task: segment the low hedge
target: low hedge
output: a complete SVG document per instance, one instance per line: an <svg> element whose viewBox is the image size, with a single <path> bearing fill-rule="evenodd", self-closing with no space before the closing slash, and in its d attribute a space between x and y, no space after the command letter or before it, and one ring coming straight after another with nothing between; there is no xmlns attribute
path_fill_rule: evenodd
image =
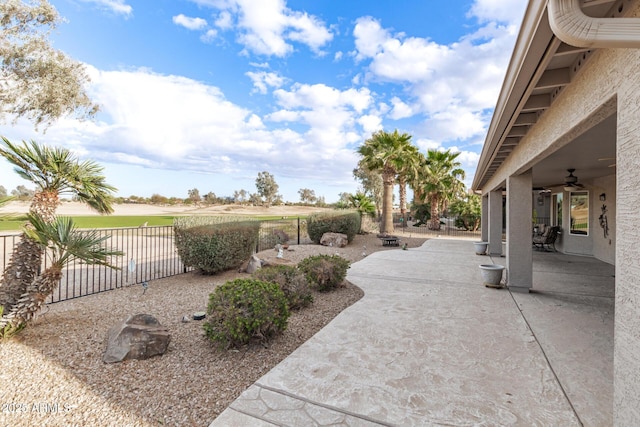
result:
<svg viewBox="0 0 640 427"><path fill-rule="evenodd" d="M356 211L343 211L334 213L317 213L311 214L308 218L308 222L307 227L309 236L314 243L319 244L323 234L329 232L341 233L347 235L348 242L352 241L361 228L361 215Z"/></svg>
<svg viewBox="0 0 640 427"><path fill-rule="evenodd" d="M325 255L308 256L298 264L298 268L304 273L307 280L321 292L330 291L342 285L346 277L347 271L350 266L350 261L337 255Z"/></svg>
<svg viewBox="0 0 640 427"><path fill-rule="evenodd" d="M174 226L176 248L181 259L185 266L197 268L208 275L238 267L249 258L255 249L258 239L260 225L259 221L237 221L227 223L209 224L186 228Z"/></svg>
<svg viewBox="0 0 640 427"><path fill-rule="evenodd" d="M287 298L290 310L296 310L307 306L313 302L313 297L310 285L306 278L304 273L294 266L282 265L262 267L252 274L252 277L258 280L274 283L278 284Z"/></svg>

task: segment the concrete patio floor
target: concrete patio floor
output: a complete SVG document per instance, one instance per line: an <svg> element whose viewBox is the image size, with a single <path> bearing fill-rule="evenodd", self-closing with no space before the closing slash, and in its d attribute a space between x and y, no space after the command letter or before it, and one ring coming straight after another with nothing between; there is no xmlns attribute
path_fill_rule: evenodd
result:
<svg viewBox="0 0 640 427"><path fill-rule="evenodd" d="M604 426L612 424L613 368L614 267L590 258L534 251L534 288L530 294L511 293L506 289L492 289L482 286L478 265L487 263L504 264L505 259L476 255L471 241L429 240L419 249L377 252L351 266L347 279L364 290L366 296L338 316L328 325L248 389L213 422L210 426L301 426L324 425L340 426L505 425Z"/></svg>

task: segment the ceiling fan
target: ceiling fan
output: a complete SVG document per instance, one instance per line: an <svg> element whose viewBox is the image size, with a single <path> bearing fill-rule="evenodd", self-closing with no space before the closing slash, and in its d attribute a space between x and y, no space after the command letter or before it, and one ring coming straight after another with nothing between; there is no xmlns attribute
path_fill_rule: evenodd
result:
<svg viewBox="0 0 640 427"><path fill-rule="evenodd" d="M564 179L564 187L565 191L570 191L574 189L584 188L583 184L578 183L578 179L579 178L572 174L576 171L575 170L576 169L572 168L566 170L570 173Z"/></svg>

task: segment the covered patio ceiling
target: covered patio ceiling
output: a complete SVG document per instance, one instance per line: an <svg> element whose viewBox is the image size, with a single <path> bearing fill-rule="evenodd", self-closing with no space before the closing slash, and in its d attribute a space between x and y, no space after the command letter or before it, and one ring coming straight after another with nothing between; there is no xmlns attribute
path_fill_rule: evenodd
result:
<svg viewBox="0 0 640 427"><path fill-rule="evenodd" d="M562 42L554 35L549 23L546 1L529 3L522 26L490 126L472 186L474 190L482 189L532 127L552 104L566 86L574 79L589 60L593 50L570 46ZM576 169L575 175L582 181L616 173L613 166L615 157L616 125L615 116L611 116L533 166L533 183L535 187L562 186L564 177L568 175L567 169L572 168ZM584 14L593 17L608 17L623 16L626 11L621 6L622 0L582 0L581 4Z"/></svg>

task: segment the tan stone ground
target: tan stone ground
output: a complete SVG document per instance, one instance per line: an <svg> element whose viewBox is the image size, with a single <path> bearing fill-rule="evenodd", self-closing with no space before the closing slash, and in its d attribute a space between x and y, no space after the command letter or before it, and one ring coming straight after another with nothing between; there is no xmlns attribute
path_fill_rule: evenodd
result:
<svg viewBox="0 0 640 427"><path fill-rule="evenodd" d="M291 316L287 330L266 346L256 344L237 350L218 350L205 339L201 321L182 323L181 317L205 310L209 294L221 283L247 274L232 271L212 276L190 273L150 282L148 290L143 294L141 286L132 286L50 305L36 321L16 337L0 343L0 405L0 426L206 426L244 390L329 322L344 309L362 297L362 290L350 284L331 293L314 293L315 301L310 307L296 312ZM166 355L142 361L127 361L117 364L102 363L106 335L110 326L132 314L145 313L154 315L172 333L172 340ZM293 245L284 258L296 263L307 256L321 253L341 255L353 262L362 258L366 246L366 255L379 250L402 250L383 246L374 234L358 236L346 248L333 248L316 245ZM402 242L413 248L421 245L426 239L401 236ZM258 253L263 260L275 257L274 250Z"/></svg>

